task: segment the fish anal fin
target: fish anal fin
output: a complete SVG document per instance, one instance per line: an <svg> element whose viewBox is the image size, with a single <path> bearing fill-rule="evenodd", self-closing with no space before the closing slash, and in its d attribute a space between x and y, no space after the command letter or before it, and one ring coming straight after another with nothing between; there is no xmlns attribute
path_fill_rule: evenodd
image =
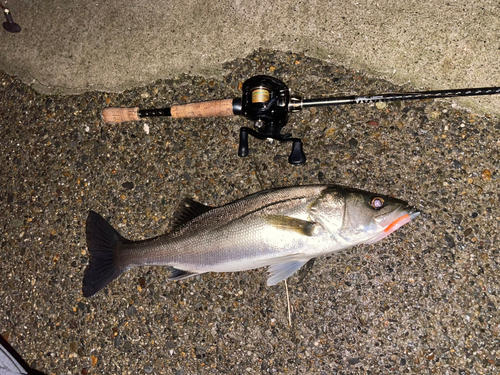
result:
<svg viewBox="0 0 500 375"><path fill-rule="evenodd" d="M182 200L178 208L174 214L172 224L172 229L176 229L181 226L185 224L195 218L213 209L213 208L200 203L188 198Z"/></svg>
<svg viewBox="0 0 500 375"><path fill-rule="evenodd" d="M169 280L181 280L194 276L198 275L199 274L195 272L191 272L183 270L178 269L174 267L169 267L168 271L169 269L170 274L168 277Z"/></svg>
<svg viewBox="0 0 500 375"><path fill-rule="evenodd" d="M294 231L300 234L307 236L312 236L316 225L316 223L292 217L280 215L266 215L266 222L270 225L276 228L284 230Z"/></svg>
<svg viewBox="0 0 500 375"><path fill-rule="evenodd" d="M274 285L281 281L286 279L292 275L304 265L308 262L308 259L304 260L295 260L287 262L275 264L271 265L268 270L269 276L267 283L268 286Z"/></svg>

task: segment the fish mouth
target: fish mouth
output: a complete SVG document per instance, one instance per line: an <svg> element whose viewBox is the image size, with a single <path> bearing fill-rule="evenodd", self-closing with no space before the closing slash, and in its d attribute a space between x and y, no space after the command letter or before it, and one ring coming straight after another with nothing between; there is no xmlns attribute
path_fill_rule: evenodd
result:
<svg viewBox="0 0 500 375"><path fill-rule="evenodd" d="M401 207L394 211L385 218L379 223L380 227L384 228L383 230L377 233L377 235L367 241L363 242L366 244L371 244L377 242L386 237L404 225L408 223L420 215L420 211L418 211L415 207L409 206Z"/></svg>

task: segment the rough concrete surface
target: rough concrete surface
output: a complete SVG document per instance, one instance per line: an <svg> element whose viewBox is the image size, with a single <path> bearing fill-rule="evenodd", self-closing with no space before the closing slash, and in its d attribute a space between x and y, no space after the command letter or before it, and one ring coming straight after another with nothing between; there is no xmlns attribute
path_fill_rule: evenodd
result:
<svg viewBox="0 0 500 375"><path fill-rule="evenodd" d="M246 0L205 1L199 0L134 2L117 0L105 1L48 0L44 1L17 0L8 3L15 20L24 28L20 34L10 34L2 29L2 45L0 51L0 68L44 93L81 93L87 90L121 91L128 88L160 79L173 78L180 73L199 74L221 78L224 73L223 64L260 48L297 52L355 69L360 69L398 84L410 83L414 88L452 88L494 86L500 82L499 42L500 28L500 3L492 0L411 0L307 1L285 0L276 1ZM460 102L483 112L498 113L500 100L497 96L478 99L465 99Z"/></svg>
<svg viewBox="0 0 500 375"><path fill-rule="evenodd" d="M183 75L119 93L89 92L73 96L41 95L3 72L0 77L0 262L0 332L31 366L48 374L402 374L497 374L500 370L500 254L498 246L499 210L499 120L496 116L484 117L458 108L449 101L422 101L312 109L293 114L287 130L304 139L308 162L300 168L287 164L288 146L251 139L249 157L236 157L239 127L249 123L242 118L200 119L154 119L119 125L104 125L99 115L103 107L114 105L156 107L165 103L237 96L239 85L250 75L270 73L304 92L355 91L402 90L389 82L303 55L262 50L222 65L227 74L220 79ZM299 285L297 275L288 280L291 316L289 325L285 283L267 288L265 268L240 273L208 274L178 282L167 282L165 267L133 268L91 299L81 296L82 277L88 261L84 225L89 209L96 210L130 239L148 238L164 232L181 197L192 197L205 204L220 205L266 188L314 183L339 184L396 196L418 207L423 214L378 244L356 247L318 260L307 278Z"/></svg>

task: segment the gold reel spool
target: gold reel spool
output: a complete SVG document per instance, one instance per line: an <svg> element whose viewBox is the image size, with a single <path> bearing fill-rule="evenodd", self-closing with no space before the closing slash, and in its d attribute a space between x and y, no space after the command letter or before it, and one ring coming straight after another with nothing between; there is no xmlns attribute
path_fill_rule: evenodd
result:
<svg viewBox="0 0 500 375"><path fill-rule="evenodd" d="M266 88L262 87L258 87L260 88L253 89L251 93L251 98L252 103L264 103L268 101L269 101L271 94L270 90Z"/></svg>

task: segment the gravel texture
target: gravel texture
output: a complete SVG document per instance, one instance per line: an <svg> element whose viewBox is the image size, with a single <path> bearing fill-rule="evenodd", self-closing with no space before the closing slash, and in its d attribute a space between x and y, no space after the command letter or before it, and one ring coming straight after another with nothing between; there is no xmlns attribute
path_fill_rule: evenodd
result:
<svg viewBox="0 0 500 375"><path fill-rule="evenodd" d="M116 94L90 92L76 96L40 96L15 78L0 72L0 210L0 275L0 332L32 366L48 374L254 374L258 373L325 374L433 373L440 374L492 374L500 372L500 254L498 246L499 210L499 120L492 116L480 116L458 108L449 99L309 109L293 115L286 130L304 139L308 162L297 168L286 163L290 146L250 139L251 155L245 159L237 156L238 130L249 123L242 118L179 120L165 118L118 125L104 125L99 116L105 106L163 107L169 104L241 96L238 88L245 79L256 74L272 74L306 96L373 93L411 90L299 54L260 51L225 65L230 73L221 81L186 75ZM292 313L289 327L285 284L267 288L265 269L236 273L208 274L178 282L167 282L164 267L132 269L91 299L81 297L82 276L88 260L83 224L90 208L102 214L127 237L141 240L164 232L181 197L189 196L209 205L220 205L265 188L314 183L339 184L396 196L422 209L423 215L378 244L361 246L318 260L302 284L295 275L288 282Z"/></svg>

